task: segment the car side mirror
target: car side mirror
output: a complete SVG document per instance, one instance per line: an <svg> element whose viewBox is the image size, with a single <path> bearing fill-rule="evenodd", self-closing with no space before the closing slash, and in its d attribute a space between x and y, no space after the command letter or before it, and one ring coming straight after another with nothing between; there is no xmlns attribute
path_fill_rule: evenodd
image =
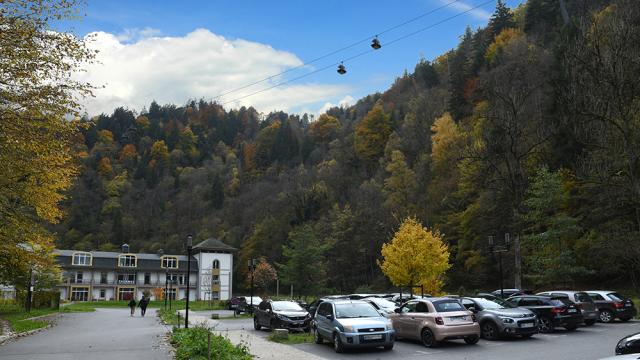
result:
<svg viewBox="0 0 640 360"><path fill-rule="evenodd" d="M468 308L468 310L474 313L477 313L477 309L474 307L472 306Z"/></svg>
<svg viewBox="0 0 640 360"><path fill-rule="evenodd" d="M325 316L328 320L332 320L334 319L333 315L329 314Z"/></svg>
<svg viewBox="0 0 640 360"><path fill-rule="evenodd" d="M400 308L396 308L395 307L394 312L400 314L401 313L401 309Z"/></svg>

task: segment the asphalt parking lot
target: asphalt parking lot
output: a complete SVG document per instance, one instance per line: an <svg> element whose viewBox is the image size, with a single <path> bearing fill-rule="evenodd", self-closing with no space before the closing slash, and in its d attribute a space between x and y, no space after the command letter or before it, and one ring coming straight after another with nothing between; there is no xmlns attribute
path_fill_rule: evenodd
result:
<svg viewBox="0 0 640 360"><path fill-rule="evenodd" d="M599 359L613 355L614 348L619 339L631 333L640 332L640 321L630 321L626 323L617 322L610 324L603 324L599 323L591 327L581 327L571 333L561 329L551 334L538 334L530 339L508 339L496 341L481 340L477 345L467 345L461 340L447 342L434 349L427 348L417 342L401 340L397 341L393 350L389 351L378 349L349 351L343 354L336 354L328 342L324 345L310 344L291 345L303 351L329 359L410 359L414 358L440 360L487 359L534 360L551 360L555 359L570 360L592 360ZM269 332L265 330L259 331L254 331L250 318L240 320L222 320L217 330L235 330L244 329L249 330L261 336L268 336Z"/></svg>

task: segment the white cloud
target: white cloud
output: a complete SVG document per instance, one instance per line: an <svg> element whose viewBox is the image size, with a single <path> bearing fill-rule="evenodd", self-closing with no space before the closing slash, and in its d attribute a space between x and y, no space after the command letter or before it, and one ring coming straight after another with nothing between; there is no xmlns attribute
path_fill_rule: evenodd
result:
<svg viewBox="0 0 640 360"><path fill-rule="evenodd" d="M338 105L335 104L330 102L326 102L317 112L316 114L319 115L324 113L330 109L337 106L343 107L347 107L351 105L355 102L355 100L352 96L348 95L347 95L341 99L338 103Z"/></svg>
<svg viewBox="0 0 640 360"><path fill-rule="evenodd" d="M201 99L210 100L222 93L302 64L301 60L292 53L277 50L268 45L239 39L229 40L204 29L197 29L182 37L159 37L159 30L147 28L141 30L131 29L118 35L102 32L93 33L94 40L89 47L99 50L96 64L89 65L86 72L79 74L80 80L104 87L95 91L95 97L83 100L88 114L111 113L115 107L124 106L134 110L140 110L154 100L161 104L167 103L184 104L190 99ZM286 85L225 105L229 107L254 106L258 111L267 112L273 110L290 111L292 107L298 108L319 103L342 96L350 89L343 85L308 83L296 83ZM219 102L229 101L271 86L283 79L275 78L267 82L224 96Z"/></svg>
<svg viewBox="0 0 640 360"><path fill-rule="evenodd" d="M483 20L489 20L492 14L486 10L481 8L473 8L478 5L473 5L460 1L453 3L452 4L452 0L439 0L444 4L450 4L449 7L457 10L460 12L468 11L467 15L468 14L478 19Z"/></svg>

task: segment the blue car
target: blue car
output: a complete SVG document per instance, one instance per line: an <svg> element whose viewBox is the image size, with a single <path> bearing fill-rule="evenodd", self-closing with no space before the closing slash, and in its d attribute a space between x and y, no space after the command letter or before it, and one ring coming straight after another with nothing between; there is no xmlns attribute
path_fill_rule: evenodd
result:
<svg viewBox="0 0 640 360"><path fill-rule="evenodd" d="M336 299L323 301L317 308L314 321L315 342L320 345L326 340L331 341L336 352L343 352L345 348L384 347L385 351L393 348L396 335L390 320L384 317L369 303L359 300Z"/></svg>

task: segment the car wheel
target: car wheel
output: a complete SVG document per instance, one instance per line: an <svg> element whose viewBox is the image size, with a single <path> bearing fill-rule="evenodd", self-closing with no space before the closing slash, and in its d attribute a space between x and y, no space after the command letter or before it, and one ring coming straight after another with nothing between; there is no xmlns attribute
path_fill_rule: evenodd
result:
<svg viewBox="0 0 640 360"><path fill-rule="evenodd" d="M467 344L472 345L477 344L479 340L479 336L475 335L471 336L468 336L464 338L464 340Z"/></svg>
<svg viewBox="0 0 640 360"><path fill-rule="evenodd" d="M324 340L321 335L320 335L318 330L316 329L314 332L314 339L316 344L323 344L324 342Z"/></svg>
<svg viewBox="0 0 640 360"><path fill-rule="evenodd" d="M623 317L625 318L620 318L620 321L625 322L629 321L631 318L632 317Z"/></svg>
<svg viewBox="0 0 640 360"><path fill-rule="evenodd" d="M541 333L551 333L555 330L554 329L553 323L551 319L547 317L544 317L540 318L540 323L539 328Z"/></svg>
<svg viewBox="0 0 640 360"><path fill-rule="evenodd" d="M490 321L487 321L481 325L481 336L486 339L489 340L497 340L499 336L499 332L498 327L494 323Z"/></svg>
<svg viewBox="0 0 640 360"><path fill-rule="evenodd" d="M599 317L600 321L604 323L611 323L614 319L613 313L609 310L602 310Z"/></svg>
<svg viewBox="0 0 640 360"><path fill-rule="evenodd" d="M585 320L585 325L588 326L593 326L596 322L596 320L594 319L588 319L590 320Z"/></svg>
<svg viewBox="0 0 640 360"><path fill-rule="evenodd" d="M393 349L394 345L393 343L389 345L385 345L384 348L385 351L389 351Z"/></svg>
<svg viewBox="0 0 640 360"><path fill-rule="evenodd" d="M427 347L436 347L438 344L431 330L427 328L426 328L422 330L421 335L421 340L424 346Z"/></svg>
<svg viewBox="0 0 640 360"><path fill-rule="evenodd" d="M254 316L254 329L257 330L261 330L261 326L259 324L258 318Z"/></svg>
<svg viewBox="0 0 640 360"><path fill-rule="evenodd" d="M344 349L340 336L338 335L340 334L334 333L333 338L333 346L336 353L341 353L345 350Z"/></svg>
<svg viewBox="0 0 640 360"><path fill-rule="evenodd" d="M573 326L568 326L564 328L568 331L572 331L576 330L578 326L576 325L571 325Z"/></svg>

